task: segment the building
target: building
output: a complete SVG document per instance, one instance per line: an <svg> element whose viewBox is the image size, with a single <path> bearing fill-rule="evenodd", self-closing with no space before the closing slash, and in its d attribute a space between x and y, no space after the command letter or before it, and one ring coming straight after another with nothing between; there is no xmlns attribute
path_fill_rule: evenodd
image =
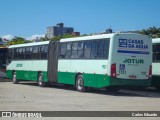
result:
<svg viewBox="0 0 160 120"><path fill-rule="evenodd" d="M80 32L72 32L71 34L75 36L80 36Z"/></svg>
<svg viewBox="0 0 160 120"><path fill-rule="evenodd" d="M67 34L72 34L74 31L73 27L64 27L64 24L63 23L59 23L55 26L51 26L47 27L47 32L46 37L49 38L49 39L55 37L53 36L57 36Z"/></svg>

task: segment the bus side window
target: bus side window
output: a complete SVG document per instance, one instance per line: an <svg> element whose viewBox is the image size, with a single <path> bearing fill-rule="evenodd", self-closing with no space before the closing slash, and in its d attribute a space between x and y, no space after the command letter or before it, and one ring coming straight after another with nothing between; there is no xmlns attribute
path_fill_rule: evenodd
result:
<svg viewBox="0 0 160 120"><path fill-rule="evenodd" d="M83 42L79 41L78 44L78 51L77 58L83 58L84 56L83 49L84 51L84 42L82 41Z"/></svg>
<svg viewBox="0 0 160 120"><path fill-rule="evenodd" d="M154 53L155 61L160 61L160 44L155 44L154 49Z"/></svg>
<svg viewBox="0 0 160 120"><path fill-rule="evenodd" d="M38 53L39 47L38 46L34 46L33 49L32 59L38 59Z"/></svg>
<svg viewBox="0 0 160 120"><path fill-rule="evenodd" d="M98 58L103 59L108 59L109 49L109 40L107 39L108 40L101 39L100 41L99 39L98 53Z"/></svg>
<svg viewBox="0 0 160 120"><path fill-rule="evenodd" d="M73 41L72 46L71 58L77 58L77 52L78 46L78 42L74 42Z"/></svg>
<svg viewBox="0 0 160 120"><path fill-rule="evenodd" d="M25 58L27 60L32 58L32 47L26 47Z"/></svg>
<svg viewBox="0 0 160 120"><path fill-rule="evenodd" d="M104 40L99 40L98 55L98 58L103 58L103 54L104 50L103 51L104 47Z"/></svg>
<svg viewBox="0 0 160 120"><path fill-rule="evenodd" d="M15 57L13 55L14 49L9 49L7 59L7 64L10 64L13 58L11 57Z"/></svg>
<svg viewBox="0 0 160 120"><path fill-rule="evenodd" d="M65 58L68 58L68 60L71 56L71 47L72 43L70 41L69 43L68 41L66 50L66 54Z"/></svg>
<svg viewBox="0 0 160 120"><path fill-rule="evenodd" d="M90 58L91 52L91 41L85 41L84 50L84 58Z"/></svg>
<svg viewBox="0 0 160 120"><path fill-rule="evenodd" d="M46 51L47 47L46 49L47 46L46 45L42 45L41 47L40 45L40 59L47 59L47 49Z"/></svg>
<svg viewBox="0 0 160 120"><path fill-rule="evenodd" d="M20 48L17 48L17 60L19 60L21 58L20 53L21 52Z"/></svg>
<svg viewBox="0 0 160 120"><path fill-rule="evenodd" d="M18 48L18 60L23 60L24 58L23 48Z"/></svg>
<svg viewBox="0 0 160 120"><path fill-rule="evenodd" d="M13 50L14 54L13 59L16 60L17 58L17 49L15 47ZM11 52L11 48L9 51L9 55Z"/></svg>
<svg viewBox="0 0 160 120"><path fill-rule="evenodd" d="M66 43L61 43L60 58L65 58L66 54Z"/></svg>
<svg viewBox="0 0 160 120"><path fill-rule="evenodd" d="M107 40L104 40L104 47L103 52L104 50L103 54L104 52L104 58L107 59L108 59L109 49L109 42L111 41Z"/></svg>
<svg viewBox="0 0 160 120"><path fill-rule="evenodd" d="M25 59L25 48L26 47L22 48L21 59Z"/></svg>
<svg viewBox="0 0 160 120"><path fill-rule="evenodd" d="M98 43L97 39L95 42L95 40L90 43L92 43L91 54L91 58L93 59L97 58L97 53Z"/></svg>
<svg viewBox="0 0 160 120"><path fill-rule="evenodd" d="M154 43L152 49L153 52L152 59L154 63L156 58L154 57L156 57L155 50L155 45Z"/></svg>

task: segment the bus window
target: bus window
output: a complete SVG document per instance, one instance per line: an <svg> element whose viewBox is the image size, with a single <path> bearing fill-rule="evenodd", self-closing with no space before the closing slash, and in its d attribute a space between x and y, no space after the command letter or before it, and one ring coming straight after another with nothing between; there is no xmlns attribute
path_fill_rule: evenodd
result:
<svg viewBox="0 0 160 120"><path fill-rule="evenodd" d="M38 59L38 51L39 47L38 46L34 46L33 49L33 53L32 58L34 59Z"/></svg>
<svg viewBox="0 0 160 120"><path fill-rule="evenodd" d="M32 47L26 47L25 58L26 59L31 59L32 57Z"/></svg>
<svg viewBox="0 0 160 120"><path fill-rule="evenodd" d="M103 48L104 54L104 58L107 59L108 59L109 49L109 40L105 40L104 43L104 50Z"/></svg>
<svg viewBox="0 0 160 120"><path fill-rule="evenodd" d="M91 56L92 60L93 59L97 58L97 51L98 45L98 41L92 41Z"/></svg>
<svg viewBox="0 0 160 120"><path fill-rule="evenodd" d="M156 44L155 43L153 52L154 60L155 61L160 61L160 44Z"/></svg>
<svg viewBox="0 0 160 120"><path fill-rule="evenodd" d="M91 52L91 41L87 41L85 42L84 53L84 58L90 58Z"/></svg>
<svg viewBox="0 0 160 120"><path fill-rule="evenodd" d="M72 45L72 49L71 58L77 58L77 52L78 46L78 42L73 42Z"/></svg>
<svg viewBox="0 0 160 120"><path fill-rule="evenodd" d="M72 43L70 42L68 42L67 45L66 55L65 58L70 58L71 56L71 47Z"/></svg>
<svg viewBox="0 0 160 120"><path fill-rule="evenodd" d="M99 43L98 56L98 58L103 59L108 59L109 47L109 40L100 40Z"/></svg>
<svg viewBox="0 0 160 120"><path fill-rule="evenodd" d="M48 46L44 45L42 46L41 47L40 52L40 56L41 58L39 59L47 59L47 49L46 51L47 48L46 47Z"/></svg>
<svg viewBox="0 0 160 120"><path fill-rule="evenodd" d="M83 58L83 54L84 42L82 41L83 42L78 42L78 50L77 48L78 51L77 58Z"/></svg>
<svg viewBox="0 0 160 120"><path fill-rule="evenodd" d="M62 43L61 46L60 54L60 58L65 58L66 54L66 43Z"/></svg>

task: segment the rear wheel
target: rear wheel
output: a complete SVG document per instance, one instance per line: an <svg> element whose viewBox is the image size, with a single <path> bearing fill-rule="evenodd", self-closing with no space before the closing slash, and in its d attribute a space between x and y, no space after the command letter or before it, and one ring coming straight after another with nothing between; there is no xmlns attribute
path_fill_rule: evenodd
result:
<svg viewBox="0 0 160 120"><path fill-rule="evenodd" d="M44 81L44 78L42 73L39 73L38 78L38 84L40 87L44 87L46 85Z"/></svg>
<svg viewBox="0 0 160 120"><path fill-rule="evenodd" d="M13 72L12 76L12 80L14 84L18 84L19 82L16 78L16 72Z"/></svg>
<svg viewBox="0 0 160 120"><path fill-rule="evenodd" d="M77 91L81 92L85 92L86 89L85 89L83 77L82 75L78 75L76 79L76 85Z"/></svg>

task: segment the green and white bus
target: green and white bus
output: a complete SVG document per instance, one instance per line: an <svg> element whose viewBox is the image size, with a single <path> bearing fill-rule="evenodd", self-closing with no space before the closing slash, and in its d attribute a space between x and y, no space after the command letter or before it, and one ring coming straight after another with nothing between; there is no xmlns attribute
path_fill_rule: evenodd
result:
<svg viewBox="0 0 160 120"><path fill-rule="evenodd" d="M154 38L156 39L152 39L153 47L153 61L152 66L153 66L152 81L152 86L156 87L158 91L159 89L160 91L160 38Z"/></svg>
<svg viewBox="0 0 160 120"><path fill-rule="evenodd" d="M150 86L152 74L152 39L148 36L138 34L126 33L114 33L110 34L106 34L90 36L62 39L59 41L50 41L40 42L9 46L9 53L7 65L7 74L8 78L12 79L14 84L20 81L27 80L38 81L39 86L43 86L47 83L55 83L68 84L75 85L78 91L84 92L86 87L103 88L108 88L108 90L117 90L118 87L123 86L138 86L145 87Z"/></svg>

